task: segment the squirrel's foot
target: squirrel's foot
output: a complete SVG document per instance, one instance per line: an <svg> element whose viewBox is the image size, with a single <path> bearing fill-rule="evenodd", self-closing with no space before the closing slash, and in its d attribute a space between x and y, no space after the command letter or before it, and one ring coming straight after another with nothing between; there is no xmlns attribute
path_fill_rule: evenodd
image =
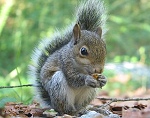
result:
<svg viewBox="0 0 150 118"><path fill-rule="evenodd" d="M61 116L65 114L74 115L77 114L77 110L73 107L72 106L69 106L68 108L65 109L64 110L63 109L60 109L60 111L58 111L58 114L56 115ZM63 110L63 111L62 110Z"/></svg>
<svg viewBox="0 0 150 118"><path fill-rule="evenodd" d="M78 114L77 113L77 111L75 107L74 106L70 106L70 108L69 106L66 113L70 115Z"/></svg>
<svg viewBox="0 0 150 118"><path fill-rule="evenodd" d="M77 117L79 117L83 115L88 113L90 111L88 110L84 108L85 109L80 110L77 115Z"/></svg>

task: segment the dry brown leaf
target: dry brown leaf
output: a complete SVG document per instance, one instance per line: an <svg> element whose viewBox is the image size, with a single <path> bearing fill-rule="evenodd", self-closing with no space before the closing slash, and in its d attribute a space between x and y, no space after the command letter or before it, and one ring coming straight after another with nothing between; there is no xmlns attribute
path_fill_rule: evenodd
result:
<svg viewBox="0 0 150 118"><path fill-rule="evenodd" d="M120 117L122 114L122 106L110 106L110 111L114 114L118 114Z"/></svg>
<svg viewBox="0 0 150 118"><path fill-rule="evenodd" d="M38 104L36 103L34 103L30 105L24 105L21 103L15 103L9 102L8 104L7 102L4 108L4 113L6 116L15 117L26 117L37 116L41 116L43 115L43 111L45 111L45 109L38 108Z"/></svg>
<svg viewBox="0 0 150 118"><path fill-rule="evenodd" d="M143 118L141 114L139 109L135 108L130 108L126 110L123 108L122 113L122 118Z"/></svg>

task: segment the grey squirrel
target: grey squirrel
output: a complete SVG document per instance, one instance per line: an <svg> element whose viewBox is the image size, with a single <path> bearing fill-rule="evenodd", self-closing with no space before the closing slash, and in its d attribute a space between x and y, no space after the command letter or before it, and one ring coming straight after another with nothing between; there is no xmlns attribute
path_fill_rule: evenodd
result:
<svg viewBox="0 0 150 118"><path fill-rule="evenodd" d="M107 30L105 26L106 18L106 12L103 1L99 0L87 0L80 4L77 11L76 16L76 22L65 30L63 34L57 32L53 37L45 39L41 42L39 46L35 50L32 57L32 64L30 64L30 70L29 68L30 73L38 86L35 93L38 97L39 102L43 105L49 108L53 108L56 111L61 115L66 114L74 115L80 111L94 99L96 93L95 88L99 88L103 87L106 83L106 78L101 74L103 71L105 62L106 52L106 45L104 40L104 36ZM98 78L94 78L93 74L98 74L99 74Z"/></svg>

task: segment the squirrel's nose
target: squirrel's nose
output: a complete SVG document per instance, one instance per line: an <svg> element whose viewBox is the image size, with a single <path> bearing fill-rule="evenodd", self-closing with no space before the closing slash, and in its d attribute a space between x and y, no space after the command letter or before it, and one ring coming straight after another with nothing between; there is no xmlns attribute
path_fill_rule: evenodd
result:
<svg viewBox="0 0 150 118"><path fill-rule="evenodd" d="M103 70L100 68L94 68L94 72L97 73L102 73Z"/></svg>

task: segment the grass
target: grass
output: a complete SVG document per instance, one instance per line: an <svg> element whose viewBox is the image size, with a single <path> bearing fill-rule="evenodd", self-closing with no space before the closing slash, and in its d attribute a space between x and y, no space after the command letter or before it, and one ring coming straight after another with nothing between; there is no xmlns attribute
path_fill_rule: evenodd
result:
<svg viewBox="0 0 150 118"><path fill-rule="evenodd" d="M2 104L0 104L0 107L3 107L3 104L7 102L20 102L25 104L29 104L31 103L33 98L32 91L33 88L31 87L21 87L19 88L1 88L0 90L0 103L4 103ZM22 73L20 69L14 69L13 71L9 73L6 77L2 77L1 75L0 80L0 84L1 82L0 86L2 87L3 86L7 87L5 86L16 86L25 84L29 84L28 79L26 75L23 75L23 71Z"/></svg>

